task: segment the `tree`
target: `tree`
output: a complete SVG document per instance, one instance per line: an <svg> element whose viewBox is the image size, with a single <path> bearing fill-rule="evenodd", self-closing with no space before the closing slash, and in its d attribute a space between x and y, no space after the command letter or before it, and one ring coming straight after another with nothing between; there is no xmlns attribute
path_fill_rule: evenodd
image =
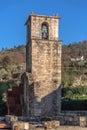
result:
<svg viewBox="0 0 87 130"><path fill-rule="evenodd" d="M4 69L5 67L6 71L9 64L10 66L11 60L9 57L10 56L5 56L2 60L2 65Z"/></svg>

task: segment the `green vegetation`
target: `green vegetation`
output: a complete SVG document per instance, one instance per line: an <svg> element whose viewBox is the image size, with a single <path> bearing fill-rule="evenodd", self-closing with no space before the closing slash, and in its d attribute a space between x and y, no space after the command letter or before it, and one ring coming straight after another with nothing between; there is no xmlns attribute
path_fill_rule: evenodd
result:
<svg viewBox="0 0 87 130"><path fill-rule="evenodd" d="M62 102L62 110L67 110L76 111L74 110L78 111L79 110L83 110L81 111L87 110L87 99L85 100L78 100L74 99L76 100L67 99L63 99Z"/></svg>
<svg viewBox="0 0 87 130"><path fill-rule="evenodd" d="M6 101L6 93L7 91L12 89L12 87L16 85L14 82L0 82L0 116L3 116L7 114L7 110Z"/></svg>
<svg viewBox="0 0 87 130"><path fill-rule="evenodd" d="M82 86L73 88L67 87L62 89L62 97L67 98L68 98L72 99L76 97L79 99L81 95L81 97L87 96L87 86L83 86L81 87Z"/></svg>
<svg viewBox="0 0 87 130"><path fill-rule="evenodd" d="M26 50L24 45L21 45L17 47L16 46L13 48L12 49L2 48L2 51L0 53L0 116L2 116L6 114L7 114L6 98L6 93L7 91L12 89L12 87L17 86L18 86L18 85L20 81L20 77L21 73L25 70L25 53L26 55L25 50Z"/></svg>
<svg viewBox="0 0 87 130"><path fill-rule="evenodd" d="M62 110L87 110L87 86L82 87L84 86L81 87L71 88L70 87L62 88Z"/></svg>
<svg viewBox="0 0 87 130"><path fill-rule="evenodd" d="M86 54L87 50L87 41L82 41L84 42L75 43L63 46L62 49L62 87L69 87L84 86L87 82L87 52ZM84 60L80 61L71 61L71 58L77 59L75 58L80 58L82 55L84 58ZM78 84L79 80L81 81L80 84ZM77 82L77 83L74 82L78 81Z"/></svg>
<svg viewBox="0 0 87 130"><path fill-rule="evenodd" d="M62 86L62 109L65 110L80 110L78 109L84 110L86 109L87 111L87 104L86 106L87 100L87 41L82 41L84 42L75 43L67 45L64 45L62 48ZM2 48L2 50L0 53L0 91L0 114L7 111L4 111L7 110L6 107L6 94L7 90L12 88L12 85L13 87L15 83L15 79L19 79L20 75L24 70L24 64L26 60L26 49L24 45L19 45L18 47L14 46L14 48L10 49L6 48ZM72 63L71 58L77 58L81 57L81 56L85 57L83 61L73 62ZM9 83L8 81L12 79L13 81L14 79L14 83ZM5 107L5 110L4 109Z"/></svg>
<svg viewBox="0 0 87 130"><path fill-rule="evenodd" d="M87 110L87 52L86 54L87 50L87 41L82 42L73 44L71 44L67 45L69 46L63 46L62 55L62 110ZM75 59L80 57L83 56L84 58L84 60L80 61L71 61L71 58L75 58Z"/></svg>

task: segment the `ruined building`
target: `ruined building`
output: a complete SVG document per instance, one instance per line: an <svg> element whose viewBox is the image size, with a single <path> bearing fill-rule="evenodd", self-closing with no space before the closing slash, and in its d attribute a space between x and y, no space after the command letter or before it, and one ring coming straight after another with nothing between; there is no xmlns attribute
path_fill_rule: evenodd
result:
<svg viewBox="0 0 87 130"><path fill-rule="evenodd" d="M41 117L41 119L45 119L45 121L50 117L56 117L52 120L48 123L49 129L51 125L52 130L54 127L60 129L71 129L73 128L77 130L78 129L80 130L81 128L85 130L84 126L85 127L87 127L87 112L85 111L80 111L64 112L60 113L61 111L61 43L62 43L59 39L58 35L59 29L59 17L57 16L43 16L32 14L31 14L28 19L26 23L27 29L27 35L26 56L26 72L23 73L21 77L21 82L19 87L16 87L12 88L12 92L8 92L7 94L7 98L8 114L12 114L20 116L31 117ZM72 125L75 127L59 127L59 124L64 125ZM80 128L74 126L81 126ZM49 117L47 118L42 118L44 117ZM35 118L30 118L33 119L37 119ZM41 129L41 124L40 127Z"/></svg>
<svg viewBox="0 0 87 130"><path fill-rule="evenodd" d="M58 31L59 33L59 16L43 16L32 14L31 14L26 22L27 31L27 35L26 54L26 71L21 77L21 86L23 91L22 91L21 95L22 115L25 116L29 117L34 116L46 117L49 116L56 116L60 113L61 107L61 40L60 42L58 35L59 37ZM10 106L9 103L8 106Z"/></svg>
<svg viewBox="0 0 87 130"><path fill-rule="evenodd" d="M31 14L26 22L27 30L27 35L26 54L26 74L25 72L22 76L22 84L24 92L22 96L23 98L23 111L24 115L29 116L56 116L60 112L61 106L61 41L60 41L58 36L59 28L59 16L43 16L32 14Z"/></svg>

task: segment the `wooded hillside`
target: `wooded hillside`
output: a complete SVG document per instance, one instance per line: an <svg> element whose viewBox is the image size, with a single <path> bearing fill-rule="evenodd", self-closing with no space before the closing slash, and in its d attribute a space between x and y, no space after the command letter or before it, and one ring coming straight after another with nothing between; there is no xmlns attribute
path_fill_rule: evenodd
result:
<svg viewBox="0 0 87 130"><path fill-rule="evenodd" d="M68 44L70 45L63 45L62 48L62 86L65 87L77 86L82 85L82 86L87 85L87 41L83 41L83 42ZM25 64L26 60L26 49L24 45L20 45L20 46L12 48L13 49L2 49L2 51L0 53L0 68L1 66L0 72L1 72L0 74L2 74L2 71L5 71L5 74L7 70L9 73L9 69L11 69L11 73L14 73L15 69L12 69L19 66ZM82 56L83 58L82 60L78 60L78 61L75 59L80 59ZM6 57L7 59L7 63L6 62ZM7 69L6 67L6 63L7 65ZM18 70L17 68L16 73ZM73 58L74 60L74 61L72 60ZM13 67L14 66L16 67Z"/></svg>

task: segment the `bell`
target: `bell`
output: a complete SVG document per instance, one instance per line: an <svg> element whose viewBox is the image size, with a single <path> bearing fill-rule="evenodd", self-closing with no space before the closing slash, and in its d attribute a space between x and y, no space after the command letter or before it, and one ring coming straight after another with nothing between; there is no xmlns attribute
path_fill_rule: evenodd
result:
<svg viewBox="0 0 87 130"><path fill-rule="evenodd" d="M43 38L47 38L47 33L45 32L43 32L42 35Z"/></svg>

